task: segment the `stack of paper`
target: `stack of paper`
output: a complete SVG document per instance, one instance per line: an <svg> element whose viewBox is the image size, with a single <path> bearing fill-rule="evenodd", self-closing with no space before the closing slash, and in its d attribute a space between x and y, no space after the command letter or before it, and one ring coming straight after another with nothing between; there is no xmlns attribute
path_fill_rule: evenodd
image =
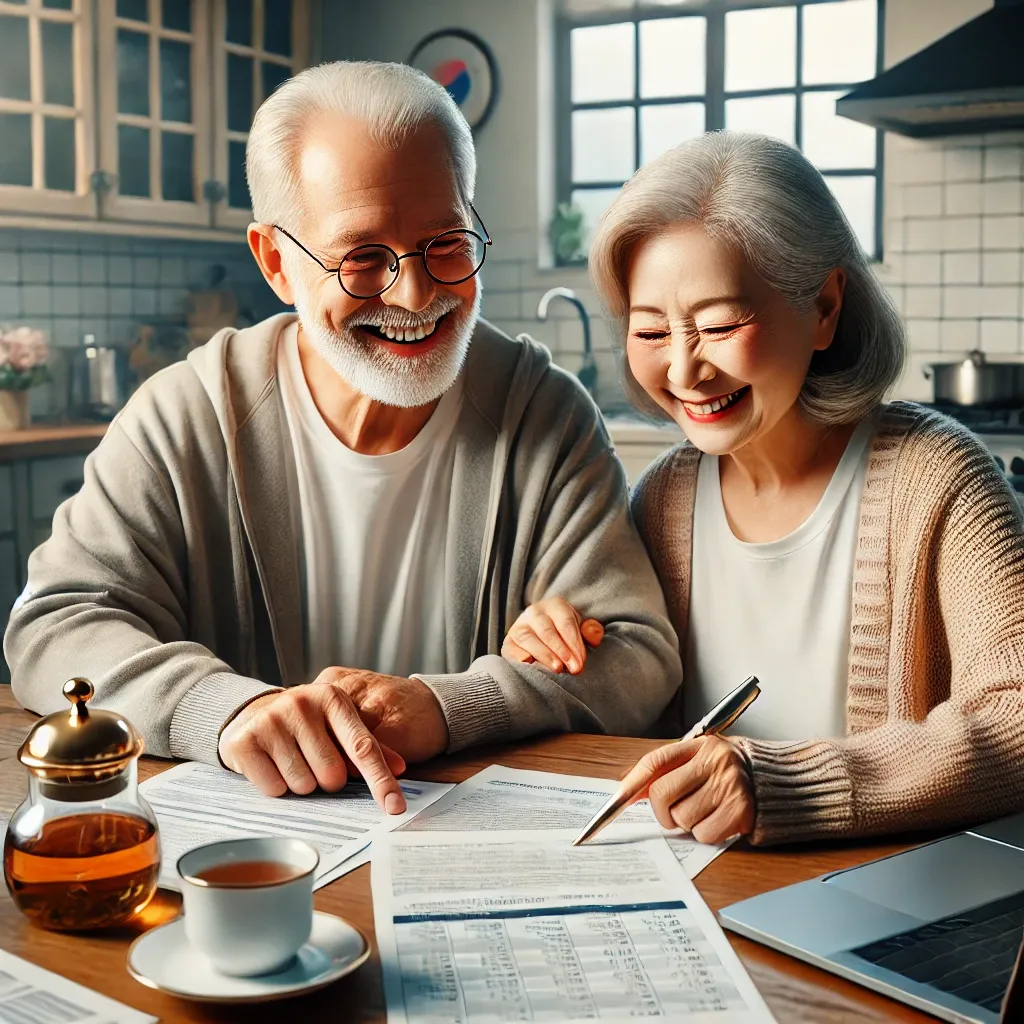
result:
<svg viewBox="0 0 1024 1024"><path fill-rule="evenodd" d="M403 830L484 831L515 829L574 829L578 834L619 785L615 781L508 768L500 765L492 765L460 784L416 816ZM691 880L729 846L729 842L716 845L701 844L691 837L665 832L657 822L647 800L631 805L600 834L622 840L641 839L663 836Z"/></svg>
<svg viewBox="0 0 1024 1024"><path fill-rule="evenodd" d="M255 835L306 839L321 853L315 883L317 889L357 866L353 861L375 836L404 824L453 787L447 784L401 780L408 807L402 815L384 815L361 780L351 781L340 793L268 798L243 776L209 765L188 761L144 782L139 789L156 812L160 833L162 861L160 885L174 889L181 888L175 865L181 856L198 845Z"/></svg>
<svg viewBox="0 0 1024 1024"><path fill-rule="evenodd" d="M404 831L381 836L374 841L372 881L376 934L382 960L389 1024L491 1024L502 1021L633 1020L640 1016L669 1020L769 1022L771 1015L712 915L662 838L622 842L604 838L578 848L569 845L576 832L553 830L468 832Z"/></svg>

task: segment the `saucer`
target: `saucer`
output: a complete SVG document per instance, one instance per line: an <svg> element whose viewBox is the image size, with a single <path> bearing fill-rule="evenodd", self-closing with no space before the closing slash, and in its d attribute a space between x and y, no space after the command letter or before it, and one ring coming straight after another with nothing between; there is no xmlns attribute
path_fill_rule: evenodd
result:
<svg viewBox="0 0 1024 1024"><path fill-rule="evenodd" d="M310 939L299 951L289 966L275 973L249 977L233 977L219 973L206 957L192 946L185 935L183 916L149 931L133 942L127 952L128 972L143 985L181 998L203 1002L248 1003L268 1001L313 991L326 986L357 969L370 955L369 943L357 929L334 915L315 911Z"/></svg>

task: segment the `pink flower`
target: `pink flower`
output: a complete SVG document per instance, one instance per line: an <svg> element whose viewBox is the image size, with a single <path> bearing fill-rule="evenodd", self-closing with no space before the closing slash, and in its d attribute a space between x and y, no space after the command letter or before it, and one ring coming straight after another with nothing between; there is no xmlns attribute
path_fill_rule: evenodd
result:
<svg viewBox="0 0 1024 1024"><path fill-rule="evenodd" d="M16 370L27 371L47 363L48 351L43 332L26 326L8 329L5 334L0 334L0 365L8 363Z"/></svg>

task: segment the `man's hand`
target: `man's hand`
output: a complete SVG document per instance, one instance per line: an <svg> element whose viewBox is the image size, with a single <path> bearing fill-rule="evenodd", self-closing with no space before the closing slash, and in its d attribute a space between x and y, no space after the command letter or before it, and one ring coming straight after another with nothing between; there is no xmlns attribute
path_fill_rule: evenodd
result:
<svg viewBox="0 0 1024 1024"><path fill-rule="evenodd" d="M278 797L288 791L306 795L319 786L329 793L342 789L352 769L362 776L379 805L388 813L402 813L406 802L395 776L406 769L402 757L378 742L340 681L342 670L329 668L312 683L268 694L247 705L223 730L219 743L220 758L229 769L243 774L265 794Z"/></svg>
<svg viewBox="0 0 1024 1024"><path fill-rule="evenodd" d="M449 744L448 726L438 699L427 685L416 679L392 676L358 670L334 669L321 674L321 680L331 671L337 673L337 685L343 688L358 709L362 720L380 743L397 752L405 761L412 762L426 760L444 752Z"/></svg>
<svg viewBox="0 0 1024 1024"><path fill-rule="evenodd" d="M648 793L653 810L660 824L667 829L681 828L691 833L697 841L712 844L719 843L737 834L746 835L752 831L755 823L753 787L744 757L737 747L727 739L715 736L705 736L692 740L669 744L651 751L627 775L623 783L649 781Z"/></svg>

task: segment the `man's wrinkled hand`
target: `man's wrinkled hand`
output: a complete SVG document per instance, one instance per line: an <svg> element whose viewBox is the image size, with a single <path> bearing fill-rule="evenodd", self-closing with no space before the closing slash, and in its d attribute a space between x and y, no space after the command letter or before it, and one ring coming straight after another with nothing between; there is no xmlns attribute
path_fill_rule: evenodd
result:
<svg viewBox="0 0 1024 1024"><path fill-rule="evenodd" d="M404 759L379 741L361 717L358 708L336 677L339 670L333 669L321 674L313 683L270 693L245 706L224 728L219 741L219 754L226 767L248 777L264 794L277 797L289 791L307 795L319 786L329 793L343 789L352 770L362 776L378 804L388 813L403 813L406 801L395 777L405 769Z"/></svg>
<svg viewBox="0 0 1024 1024"><path fill-rule="evenodd" d="M646 782L652 808L660 824L666 829L683 828L701 843L717 844L735 835L747 835L754 829L755 809L752 782L745 759L739 748L727 739L715 736L705 736L660 747L644 756L626 777L623 784Z"/></svg>
<svg viewBox="0 0 1024 1024"><path fill-rule="evenodd" d="M420 680L355 670L326 670L338 672L337 682L345 691L358 709L362 720L380 743L397 752L407 762L423 761L443 753L449 745L449 731L440 703L430 688Z"/></svg>

